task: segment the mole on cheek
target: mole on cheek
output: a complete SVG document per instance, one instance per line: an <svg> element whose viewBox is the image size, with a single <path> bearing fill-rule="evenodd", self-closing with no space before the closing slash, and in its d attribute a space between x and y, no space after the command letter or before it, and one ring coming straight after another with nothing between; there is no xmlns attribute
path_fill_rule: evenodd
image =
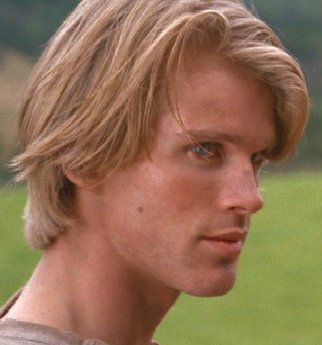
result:
<svg viewBox="0 0 322 345"><path fill-rule="evenodd" d="M144 208L140 206L140 207L137 208L139 213L143 213L144 209Z"/></svg>

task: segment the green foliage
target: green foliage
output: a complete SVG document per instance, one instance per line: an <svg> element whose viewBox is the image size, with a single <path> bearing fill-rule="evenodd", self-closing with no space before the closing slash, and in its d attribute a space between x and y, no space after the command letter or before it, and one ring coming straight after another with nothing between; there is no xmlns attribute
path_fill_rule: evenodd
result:
<svg viewBox="0 0 322 345"><path fill-rule="evenodd" d="M158 331L156 338L164 345L174 344L179 345L212 345L216 344L227 345L316 345L322 343L321 327L322 323L322 276L320 272L321 263L322 223L322 174L309 174L269 175L264 179L263 191L267 207L255 217L251 229L241 260L238 279L234 290L226 296L219 298L199 298L183 296L173 308ZM0 304L16 289L24 283L36 262L39 254L28 251L22 239L22 222L21 217L25 196L23 188L0 193Z"/></svg>
<svg viewBox="0 0 322 345"><path fill-rule="evenodd" d="M10 172L8 168L5 166L1 167L0 165L0 187L3 183L4 184L8 181L13 178L13 176L12 172Z"/></svg>
<svg viewBox="0 0 322 345"><path fill-rule="evenodd" d="M75 0L71 0L67 1L63 0L12 0L1 0L0 23L0 45L11 46L21 51L35 56L39 55L42 50L44 45L56 30L58 26L69 12L76 6L79 1Z"/></svg>

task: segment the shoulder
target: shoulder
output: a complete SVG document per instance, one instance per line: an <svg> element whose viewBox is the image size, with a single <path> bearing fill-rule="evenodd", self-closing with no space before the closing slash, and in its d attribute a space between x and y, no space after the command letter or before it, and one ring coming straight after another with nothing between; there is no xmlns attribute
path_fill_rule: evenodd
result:
<svg viewBox="0 0 322 345"><path fill-rule="evenodd" d="M70 345L86 345L82 339L69 333L61 332L58 330L46 326L8 319L4 321L0 321L0 345Z"/></svg>
<svg viewBox="0 0 322 345"><path fill-rule="evenodd" d="M6 337L2 337L0 334L0 345L37 345L35 344L39 345L44 343L37 343L31 342L27 340L16 338Z"/></svg>

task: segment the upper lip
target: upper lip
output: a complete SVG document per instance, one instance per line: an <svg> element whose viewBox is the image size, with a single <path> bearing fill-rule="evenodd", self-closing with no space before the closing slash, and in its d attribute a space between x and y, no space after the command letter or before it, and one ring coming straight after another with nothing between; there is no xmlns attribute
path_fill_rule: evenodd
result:
<svg viewBox="0 0 322 345"><path fill-rule="evenodd" d="M244 241L246 237L248 232L246 228L239 228L235 227L237 228L230 228L217 230L214 234L206 235L207 236L202 236L202 239L218 241L227 241L231 242Z"/></svg>

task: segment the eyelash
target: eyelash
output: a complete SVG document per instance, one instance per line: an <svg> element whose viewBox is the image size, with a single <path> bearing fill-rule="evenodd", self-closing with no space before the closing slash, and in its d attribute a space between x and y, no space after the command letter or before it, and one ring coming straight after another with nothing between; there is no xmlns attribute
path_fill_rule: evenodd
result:
<svg viewBox="0 0 322 345"><path fill-rule="evenodd" d="M203 143L197 144L191 147L192 152L200 158L206 158L204 159L210 160L214 158L222 157L221 146L219 143L213 142L205 142Z"/></svg>
<svg viewBox="0 0 322 345"><path fill-rule="evenodd" d="M255 153L251 156L251 160L253 164L263 165L264 163L268 162L267 155L265 152L257 152L259 153ZM256 158L257 157L259 158Z"/></svg>
<svg viewBox="0 0 322 345"><path fill-rule="evenodd" d="M191 146L191 151L200 159L205 159L208 161L212 161L219 158L219 159L223 157L222 149L221 144L220 144L216 142L205 142ZM256 152L258 153L254 153L251 157L251 161L254 166L256 166L256 169L259 169L268 162L267 156L265 152Z"/></svg>

